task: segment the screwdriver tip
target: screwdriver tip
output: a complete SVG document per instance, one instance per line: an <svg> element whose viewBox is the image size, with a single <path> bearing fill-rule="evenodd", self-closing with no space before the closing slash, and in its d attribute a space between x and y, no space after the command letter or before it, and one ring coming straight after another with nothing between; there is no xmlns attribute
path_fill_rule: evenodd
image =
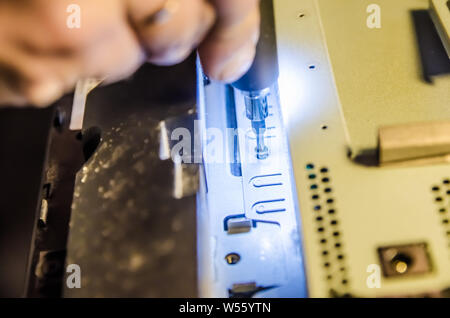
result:
<svg viewBox="0 0 450 318"><path fill-rule="evenodd" d="M262 160L267 159L269 155L268 147L267 146L263 146L262 149L258 147L256 147L255 152L256 150L256 155L257 159Z"/></svg>

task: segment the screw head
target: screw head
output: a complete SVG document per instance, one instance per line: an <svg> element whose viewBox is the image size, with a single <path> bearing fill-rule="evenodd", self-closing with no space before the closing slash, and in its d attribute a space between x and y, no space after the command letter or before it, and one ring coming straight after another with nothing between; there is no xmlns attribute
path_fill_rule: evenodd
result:
<svg viewBox="0 0 450 318"><path fill-rule="evenodd" d="M240 255L236 253L228 253L225 258L226 262L230 265L233 265L237 264L240 260Z"/></svg>

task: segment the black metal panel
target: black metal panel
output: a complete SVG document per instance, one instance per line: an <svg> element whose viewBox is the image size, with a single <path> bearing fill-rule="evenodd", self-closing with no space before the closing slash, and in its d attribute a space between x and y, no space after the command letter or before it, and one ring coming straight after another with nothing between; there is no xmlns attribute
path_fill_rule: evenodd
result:
<svg viewBox="0 0 450 318"><path fill-rule="evenodd" d="M77 176L69 237L67 264L78 264L81 268L81 289L65 289L65 297L185 297L196 296L196 229L195 200L193 196L179 200L173 199L173 164L172 160L160 161L159 156L159 122L169 117L184 116L195 108L196 90L195 55L187 61L173 68L159 68L146 65L127 81L97 89L88 98L84 127L98 127L101 131L102 141L96 152Z"/></svg>
<svg viewBox="0 0 450 318"><path fill-rule="evenodd" d="M34 232L37 220L40 201L41 185L47 149L48 138L53 116L54 110L50 108L44 110L30 109L1 109L0 114L0 169L1 173L0 184L0 297L20 297L25 295Z"/></svg>
<svg viewBox="0 0 450 318"><path fill-rule="evenodd" d="M450 74L450 61L428 10L416 10L411 13L415 27L422 65L424 79L428 82L432 83L432 78L435 76Z"/></svg>

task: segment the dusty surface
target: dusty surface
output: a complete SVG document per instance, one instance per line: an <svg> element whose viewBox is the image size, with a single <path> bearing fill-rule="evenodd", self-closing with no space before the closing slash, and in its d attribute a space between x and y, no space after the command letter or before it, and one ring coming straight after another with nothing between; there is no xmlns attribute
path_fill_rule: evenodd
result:
<svg viewBox="0 0 450 318"><path fill-rule="evenodd" d="M160 161L158 156L159 142L158 126L161 119L168 114L173 115L193 106L192 99L195 93L188 90L196 86L188 83L180 86L171 85L173 95L177 98L185 96L185 100L167 102L169 106L154 101L159 96L167 96L158 91L163 85L152 87L153 95L149 96L146 75L139 75L129 83L106 89L94 97L87 114L85 125L98 125L102 130L102 141L96 152L78 174L75 188L69 237L67 264L77 263L81 268L81 289L65 289L65 297L187 297L196 295L196 234L195 197L178 200L172 199L173 173L173 161ZM176 81L178 72L169 81ZM179 105L171 110L172 104ZM104 105L105 100L112 105Z"/></svg>

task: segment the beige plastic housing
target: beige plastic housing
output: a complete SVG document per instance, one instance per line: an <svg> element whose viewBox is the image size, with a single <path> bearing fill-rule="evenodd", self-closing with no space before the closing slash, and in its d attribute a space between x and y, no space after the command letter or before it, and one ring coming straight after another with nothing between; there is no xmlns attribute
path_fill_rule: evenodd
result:
<svg viewBox="0 0 450 318"><path fill-rule="evenodd" d="M450 227L447 223L449 216L450 165L446 164L400 167L370 167L359 165L349 158L349 154L377 148L379 128L383 126L450 120L450 77L438 77L433 84L425 82L423 78L411 10L429 10L429 0L275 0L275 10L280 69L280 98L288 133L301 214L305 259L309 293L313 297L326 297L350 294L357 297L377 297L436 294L450 286ZM381 269L379 248L407 245L426 246L431 270L426 273L385 278ZM379 11L381 26L375 29L368 19Z"/></svg>

